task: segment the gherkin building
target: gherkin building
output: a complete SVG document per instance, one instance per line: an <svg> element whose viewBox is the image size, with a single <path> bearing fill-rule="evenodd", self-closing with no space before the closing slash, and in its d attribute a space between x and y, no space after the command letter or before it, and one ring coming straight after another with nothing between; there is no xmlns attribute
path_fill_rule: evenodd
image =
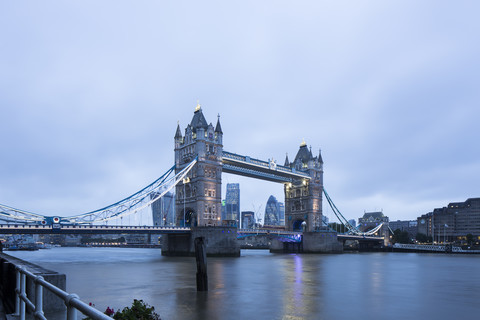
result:
<svg viewBox="0 0 480 320"><path fill-rule="evenodd" d="M285 223L285 211L283 203L277 201L277 199L272 195L271 195L268 200L266 205L265 212L264 221L264 225L269 226L275 226L284 225Z"/></svg>

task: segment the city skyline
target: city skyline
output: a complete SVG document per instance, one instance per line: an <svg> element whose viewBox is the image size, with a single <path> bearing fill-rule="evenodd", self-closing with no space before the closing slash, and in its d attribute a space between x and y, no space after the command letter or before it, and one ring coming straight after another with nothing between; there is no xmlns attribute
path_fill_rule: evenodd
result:
<svg viewBox="0 0 480 320"><path fill-rule="evenodd" d="M480 116L479 63L480 45L475 41L480 24L476 16L480 4L468 0L452 3L429 0L393 2L373 1L338 3L307 1L300 5L287 2L248 2L223 4L189 2L185 4L102 2L64 3L60 1L36 3L7 2L0 4L1 41L0 60L0 93L2 152L0 159L0 203L44 215L70 216L101 208L136 192L163 174L174 162L173 139L178 121L183 129L189 123L198 99L208 122L215 124L219 113L224 135L224 150L283 164L286 154L293 159L303 138L316 155L321 148L324 162L324 186L346 219L358 219L364 212L381 210L393 220L411 220L449 203L479 197L480 151L476 146L479 136L475 123ZM255 211L271 194L284 203L283 185L223 174L222 199L227 183L240 183L242 187L242 211ZM324 215L330 212L323 201Z"/></svg>

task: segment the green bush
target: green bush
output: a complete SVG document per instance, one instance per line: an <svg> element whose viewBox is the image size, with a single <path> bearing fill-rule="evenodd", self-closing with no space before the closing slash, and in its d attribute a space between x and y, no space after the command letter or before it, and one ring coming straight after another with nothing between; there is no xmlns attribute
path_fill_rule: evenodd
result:
<svg viewBox="0 0 480 320"><path fill-rule="evenodd" d="M113 318L116 320L160 320L160 316L154 312L154 307L147 304L142 300L138 300L134 299L131 307L125 307L122 311L118 311L113 314Z"/></svg>
<svg viewBox="0 0 480 320"><path fill-rule="evenodd" d="M147 304L142 300L134 299L131 307L126 307L121 311L119 310L115 312L109 306L104 313L109 316L116 320L161 320L160 316L154 311L154 307ZM82 320L92 320L88 317Z"/></svg>

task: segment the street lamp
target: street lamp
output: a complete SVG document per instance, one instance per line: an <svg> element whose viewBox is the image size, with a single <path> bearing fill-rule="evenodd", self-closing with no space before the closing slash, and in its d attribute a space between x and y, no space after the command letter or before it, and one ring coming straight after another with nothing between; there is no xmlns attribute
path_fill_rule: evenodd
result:
<svg viewBox="0 0 480 320"><path fill-rule="evenodd" d="M190 182L190 178L188 177L187 177L183 179L184 193L184 204L183 221L183 227L186 227L186 223L185 219L186 213L186 187L185 189L186 184Z"/></svg>

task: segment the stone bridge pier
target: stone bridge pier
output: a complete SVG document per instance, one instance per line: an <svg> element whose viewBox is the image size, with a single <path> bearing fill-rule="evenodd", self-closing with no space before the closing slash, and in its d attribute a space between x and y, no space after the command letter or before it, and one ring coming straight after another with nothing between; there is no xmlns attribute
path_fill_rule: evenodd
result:
<svg viewBox="0 0 480 320"><path fill-rule="evenodd" d="M237 241L237 228L233 227L192 227L190 233L176 234L166 234L162 236L162 247L161 251L163 256L195 256L195 246L194 242L196 238L204 238L207 256L240 257L240 247Z"/></svg>

